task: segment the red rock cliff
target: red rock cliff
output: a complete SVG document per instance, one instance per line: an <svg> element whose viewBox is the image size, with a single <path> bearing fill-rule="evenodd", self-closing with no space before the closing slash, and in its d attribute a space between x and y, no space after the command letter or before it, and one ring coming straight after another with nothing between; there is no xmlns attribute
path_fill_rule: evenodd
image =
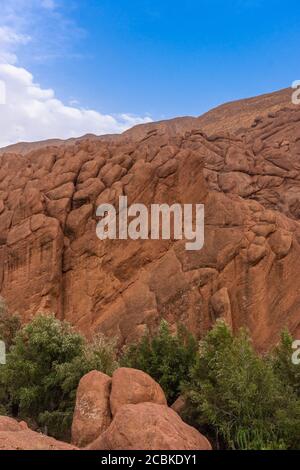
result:
<svg viewBox="0 0 300 470"><path fill-rule="evenodd" d="M271 113L266 113L254 120L251 126L230 133L207 136L199 127L202 120L183 120L184 124L154 124L127 132L124 136L99 139L91 137L63 145L43 147L25 154L4 153L0 155L0 291L11 310L20 312L25 321L39 311L52 311L89 334L99 330L128 341L141 335L146 327L155 328L162 317L173 323L183 322L200 337L218 317L225 317L235 329L242 325L249 327L258 348L265 349L275 342L284 325L300 335L300 294L298 261L300 257L300 110L295 107L277 108ZM202 251L187 252L184 241L100 241L96 236L96 206L103 202L117 203L119 195L127 195L130 203L205 203L205 245Z"/></svg>

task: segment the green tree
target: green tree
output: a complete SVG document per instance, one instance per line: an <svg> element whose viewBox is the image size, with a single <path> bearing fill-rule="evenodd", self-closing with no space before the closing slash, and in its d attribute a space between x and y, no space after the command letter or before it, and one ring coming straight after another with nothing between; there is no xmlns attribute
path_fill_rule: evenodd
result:
<svg viewBox="0 0 300 470"><path fill-rule="evenodd" d="M97 370L111 376L116 368L118 367L116 343L114 339L109 339L101 335L96 335L91 343L86 343L81 353L73 358L71 361L60 364L55 364L55 379L57 383L68 396L72 398L72 404L76 396L77 387L80 380L84 375L93 370Z"/></svg>
<svg viewBox="0 0 300 470"><path fill-rule="evenodd" d="M219 321L200 344L200 351L196 363L192 369L190 379L183 387L187 401L186 415L192 424L196 424L199 429L209 433L217 446L233 449L268 449L299 448L300 444L300 410L299 403L290 388L285 386L274 373L270 363L256 353L246 332L241 330L235 337L225 323Z"/></svg>
<svg viewBox="0 0 300 470"><path fill-rule="evenodd" d="M13 343L16 333L20 329L21 325L20 319L18 315L14 315L10 314L7 308L4 300L0 296L0 340L5 343L6 351L7 352L9 351ZM5 415L8 411L8 405L9 399L3 375L3 364L0 367L0 414Z"/></svg>
<svg viewBox="0 0 300 470"><path fill-rule="evenodd" d="M4 301L0 296L0 340L4 341L7 351L9 350L12 344L14 339L17 332L20 328L21 324L19 316L15 314L13 315L9 313Z"/></svg>
<svg viewBox="0 0 300 470"><path fill-rule="evenodd" d="M281 334L281 341L277 347L274 350L271 356L271 361L273 369L276 374L284 384L291 387L300 399L300 365L293 364L292 360L293 348L293 338L287 329Z"/></svg>
<svg viewBox="0 0 300 470"><path fill-rule="evenodd" d="M167 322L162 321L158 331L153 337L149 332L145 334L139 343L131 345L126 349L121 361L123 366L130 367L142 370L147 373L160 384L163 389L170 404L174 402L178 397L180 393L180 386L183 380L186 380L191 367L195 362L197 353L198 345L196 340L183 326L179 326L177 334L172 334L169 326Z"/></svg>
<svg viewBox="0 0 300 470"><path fill-rule="evenodd" d="M104 338L97 338L92 344L88 345L83 337L79 334L66 322L61 322L52 315L39 315L17 333L12 347L7 357L7 364L1 370L1 380L9 397L10 409L21 418L32 420L47 430L49 434L55 437L68 439L74 407L77 386L82 376L91 370L97 369L110 374L115 366L113 342L105 342Z"/></svg>

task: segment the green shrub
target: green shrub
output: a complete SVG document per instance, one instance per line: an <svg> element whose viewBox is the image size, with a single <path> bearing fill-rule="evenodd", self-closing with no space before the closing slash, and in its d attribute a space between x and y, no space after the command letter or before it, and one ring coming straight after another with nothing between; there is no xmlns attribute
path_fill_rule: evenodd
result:
<svg viewBox="0 0 300 470"><path fill-rule="evenodd" d="M11 315L8 311L4 301L0 296L0 340L4 341L7 351L9 350L12 344L14 339L17 332L20 328L21 324L19 316L15 314Z"/></svg>
<svg viewBox="0 0 300 470"><path fill-rule="evenodd" d="M18 315L12 315L9 313L4 301L0 296L0 340L4 342L6 347L6 352L9 351L13 343L16 334L21 326L20 319ZM8 406L9 398L5 384L5 381L3 373L4 371L4 367L2 364L0 367L0 415L6 415L9 410Z"/></svg>
<svg viewBox="0 0 300 470"><path fill-rule="evenodd" d="M224 322L218 322L199 345L193 336L183 327L179 327L176 334L172 334L169 325L163 320L156 335L145 334L141 341L126 348L121 359L121 365L143 370L154 378L164 390L170 404L182 393L186 399L185 419L208 436L216 448L237 449L300 449L300 368L291 362L293 340L287 332L283 333L281 342L269 357L262 357L256 353L247 333L242 329L235 337ZM0 334L9 344L6 366L0 366L0 413L13 415L39 427L43 431L59 439L69 439L77 387L82 376L92 370L98 370L110 375L118 366L115 342L98 334L90 344L67 323L59 321L52 315L40 315L21 329L17 320L9 316L2 301L0 305Z"/></svg>
<svg viewBox="0 0 300 470"><path fill-rule="evenodd" d="M196 424L198 428L209 434L217 446L233 449L272 449L297 448L300 444L300 410L299 403L290 388L279 380L268 361L258 355L254 350L247 334L242 329L235 337L224 322L218 322L201 343L197 361L191 372L190 381L183 386L187 402L186 415L192 424Z"/></svg>
<svg viewBox="0 0 300 470"><path fill-rule="evenodd" d="M72 401L75 400L77 387L80 380L84 375L93 370L97 370L111 376L118 365L116 354L116 345L114 339L108 339L101 335L97 335L91 343L86 343L81 354L77 356L71 361L55 365L56 380L59 385L66 394L71 397Z"/></svg>
<svg viewBox="0 0 300 470"><path fill-rule="evenodd" d="M159 330L153 337L147 333L138 344L133 344L126 349L121 361L123 366L130 367L142 370L147 373L160 384L163 389L170 404L174 402L178 397L180 393L180 386L183 380L186 380L192 365L194 365L196 359L198 344L194 337L182 326L179 326L177 334L173 335L167 322L162 321Z"/></svg>
<svg viewBox="0 0 300 470"><path fill-rule="evenodd" d="M287 330L282 333L281 337L281 341L279 345L275 348L271 356L271 361L273 369L276 374L279 378L286 386L290 386L300 399L300 365L296 365L292 363L292 355L294 351L292 347L293 343L293 339Z"/></svg>
<svg viewBox="0 0 300 470"><path fill-rule="evenodd" d="M15 413L19 418L32 420L45 431L58 439L68 439L71 425L76 393L79 381L84 374L94 369L100 370L106 373L111 373L116 366L115 359L114 344L99 337L92 344L88 345L80 334L76 333L68 323L59 321L52 315L39 315L18 332L7 358L7 364L1 368L0 380L5 388L9 401L9 406L11 413Z"/></svg>

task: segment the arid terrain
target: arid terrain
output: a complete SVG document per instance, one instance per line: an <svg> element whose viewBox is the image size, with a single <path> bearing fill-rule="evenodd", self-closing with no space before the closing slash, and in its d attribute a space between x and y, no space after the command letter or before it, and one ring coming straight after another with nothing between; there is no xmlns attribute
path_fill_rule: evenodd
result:
<svg viewBox="0 0 300 470"><path fill-rule="evenodd" d="M224 105L198 118L182 118L139 126L119 136L92 136L65 142L57 141L33 144L20 144L1 151L0 160L0 294L6 301L10 310L19 312L25 322L40 311L53 311L58 318L67 320L89 336L98 331L119 338L121 343L127 343L141 336L147 327L155 329L163 317L173 325L179 322L186 324L191 331L200 337L210 328L217 318L225 318L234 330L241 326L248 327L258 349L263 351L275 344L283 327L288 326L295 335L300 334L300 289L298 285L300 248L300 108L291 105L291 89ZM96 236L96 206L105 202L116 203L120 195L128 196L129 203L205 203L205 245L201 251L187 252L182 241L99 240Z"/></svg>

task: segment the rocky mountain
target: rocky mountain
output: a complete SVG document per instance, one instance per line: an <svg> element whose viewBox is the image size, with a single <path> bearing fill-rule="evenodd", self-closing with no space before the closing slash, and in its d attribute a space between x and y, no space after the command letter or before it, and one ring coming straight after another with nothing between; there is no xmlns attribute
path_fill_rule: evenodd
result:
<svg viewBox="0 0 300 470"><path fill-rule="evenodd" d="M89 138L103 141L130 140L138 140L144 138L148 132L158 127L165 132L172 134L180 133L194 129L200 129L208 134L212 134L218 132L229 132L233 133L243 128L250 127L254 119L259 116L263 117L282 108L291 106L291 89L285 89L272 93L266 94L251 98L230 102L211 110L199 117L183 117L157 122L139 125L132 128L120 135L112 135L96 136L91 134L78 138L71 138L67 140L53 139L36 142L23 142L0 149L0 154L10 152L21 154L25 154L31 151L50 146L57 146L75 143Z"/></svg>
<svg viewBox="0 0 300 470"><path fill-rule="evenodd" d="M0 293L12 311L18 311L25 321L39 311L53 311L59 318L68 320L90 336L97 330L118 337L122 343L136 339L149 327L155 329L162 317L172 324L183 322L200 337L218 317L225 317L234 329L243 325L249 328L259 350L266 350L277 341L280 331L287 325L295 335L300 333L300 290L297 286L300 250L300 108L290 105L291 90L284 90L277 93L225 105L199 118L185 118L139 126L119 136L87 137L66 143L44 144L31 150L30 146L12 148L0 154ZM117 205L119 195L127 195L129 203L205 203L205 245L201 251L186 252L184 241L99 240L96 236L96 206L107 202Z"/></svg>

